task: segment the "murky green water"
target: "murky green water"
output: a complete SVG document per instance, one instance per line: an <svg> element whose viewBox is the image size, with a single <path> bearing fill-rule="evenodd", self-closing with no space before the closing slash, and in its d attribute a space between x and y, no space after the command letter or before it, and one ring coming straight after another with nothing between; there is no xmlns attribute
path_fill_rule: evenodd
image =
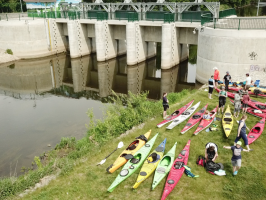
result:
<svg viewBox="0 0 266 200"><path fill-rule="evenodd" d="M8 176L16 171L18 175L22 166L29 167L34 157L54 147L59 142L61 137L68 137L73 136L79 139L86 133L85 124L89 122L85 111L92 107L96 118L101 118L105 103L108 103L108 96L112 94L112 89L117 93L127 94L129 90L134 93L138 93L142 91L149 91L149 99L160 99L163 92L176 92L180 91L184 88L194 88L200 86L195 83L196 65L192 65L185 62L169 70L160 70L160 58L154 58L135 66L126 66L126 55L106 62L97 62L95 55L84 57L80 59L71 59L65 55L51 57L33 60L20 60L11 65L4 65L0 66L0 111L0 125L1 129L0 134L0 176ZM49 143L51 147L47 146Z"/></svg>

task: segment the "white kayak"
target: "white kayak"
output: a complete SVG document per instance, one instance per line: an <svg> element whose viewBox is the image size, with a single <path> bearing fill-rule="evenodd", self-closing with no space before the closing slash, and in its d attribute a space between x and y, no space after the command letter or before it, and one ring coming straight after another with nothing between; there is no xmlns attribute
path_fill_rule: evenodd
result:
<svg viewBox="0 0 266 200"><path fill-rule="evenodd" d="M200 104L200 102L199 102L184 112L174 120L172 122L168 127L165 128L169 129L172 129L179 124L183 122L191 116L199 106Z"/></svg>

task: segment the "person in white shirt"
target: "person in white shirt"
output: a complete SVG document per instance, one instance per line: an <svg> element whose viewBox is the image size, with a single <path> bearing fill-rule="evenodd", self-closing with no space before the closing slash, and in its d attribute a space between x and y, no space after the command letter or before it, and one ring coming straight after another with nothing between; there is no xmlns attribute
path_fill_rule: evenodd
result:
<svg viewBox="0 0 266 200"><path fill-rule="evenodd" d="M249 77L249 73L247 73L246 76L247 77L246 80L245 88L246 90L250 88L249 87L251 86L252 81L250 75Z"/></svg>

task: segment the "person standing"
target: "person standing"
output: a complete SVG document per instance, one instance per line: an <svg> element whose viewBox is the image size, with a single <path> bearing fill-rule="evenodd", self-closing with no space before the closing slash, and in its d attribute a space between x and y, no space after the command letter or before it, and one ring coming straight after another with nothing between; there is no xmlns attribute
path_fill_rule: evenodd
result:
<svg viewBox="0 0 266 200"><path fill-rule="evenodd" d="M218 86L218 82L220 79L220 73L217 67L215 67L213 68L214 72L214 76L215 84L215 88L219 87Z"/></svg>
<svg viewBox="0 0 266 200"><path fill-rule="evenodd" d="M224 107L226 102L227 92L225 91L225 87L223 86L220 88L222 89L219 93L219 104L218 115L220 112L220 108L222 108L222 115L224 111Z"/></svg>
<svg viewBox="0 0 266 200"><path fill-rule="evenodd" d="M248 150L250 150L248 143L248 139L246 134L246 130L247 128L249 132L250 131L246 125L245 122L247 118L246 114L245 116L244 114L239 122L238 131L238 132L237 136L234 142L234 144L235 146L237 142L242 138L244 141L245 145L246 145Z"/></svg>
<svg viewBox="0 0 266 200"><path fill-rule="evenodd" d="M246 90L251 86L252 80L250 76L249 77L249 73L246 73L246 81L245 88Z"/></svg>
<svg viewBox="0 0 266 200"><path fill-rule="evenodd" d="M214 78L213 74L209 80L208 79L209 87L209 94L208 92L209 99L213 99L211 97L213 90L213 89L215 85L214 79L212 78Z"/></svg>
<svg viewBox="0 0 266 200"><path fill-rule="evenodd" d="M247 112L248 104L249 100L250 102L250 98L247 90L243 93L242 102L243 100L242 108L243 106L242 110L243 108L243 113L246 113Z"/></svg>
<svg viewBox="0 0 266 200"><path fill-rule="evenodd" d="M232 82L231 76L230 76L228 71L227 71L225 76L224 77L223 81L225 85L225 90L228 91L229 82L231 81Z"/></svg>
<svg viewBox="0 0 266 200"><path fill-rule="evenodd" d="M239 91L235 94L234 101L234 109L235 107L234 112L234 117L237 118L238 118L239 114L241 110L241 97L239 93ZM236 115L237 112L237 117Z"/></svg>
<svg viewBox="0 0 266 200"><path fill-rule="evenodd" d="M233 168L233 175L237 175L239 168L240 170L241 164L241 151L249 152L249 150L244 149L241 147L242 143L241 141L238 141L235 146L223 146L223 148L227 149L231 149L233 153L233 155L231 159L231 161Z"/></svg>
<svg viewBox="0 0 266 200"><path fill-rule="evenodd" d="M167 116L166 117L167 112L166 112L169 107L169 103L168 105L169 102L167 98L166 99L167 93L163 93L163 106L164 110L163 115L164 120Z"/></svg>

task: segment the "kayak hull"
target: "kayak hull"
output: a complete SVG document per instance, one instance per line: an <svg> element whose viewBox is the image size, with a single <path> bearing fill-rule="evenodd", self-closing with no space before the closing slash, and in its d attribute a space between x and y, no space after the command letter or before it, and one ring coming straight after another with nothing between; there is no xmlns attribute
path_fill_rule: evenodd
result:
<svg viewBox="0 0 266 200"><path fill-rule="evenodd" d="M165 140L151 153L145 161L141 169L136 182L133 187L135 189L144 181L153 173L161 160L163 156L165 148L166 142L166 137ZM156 160L151 162L148 161L148 158L152 156L154 154L158 155L157 156Z"/></svg>
<svg viewBox="0 0 266 200"><path fill-rule="evenodd" d="M133 155L146 144L146 141L145 141L141 139L137 139L131 143L119 156L115 161L114 163L109 166L106 170L108 173L112 173L114 172L126 163L127 163L128 159L126 159L126 155ZM148 140L149 136L150 138L151 130L144 134L144 135ZM128 149L133 145L137 146L136 147L136 148L132 150Z"/></svg>
<svg viewBox="0 0 266 200"><path fill-rule="evenodd" d="M112 192L119 184L125 180L130 176L142 165L152 148L158 135L158 133L149 141L138 151L134 154L134 158L131 159L126 163L121 171L114 181L108 189L107 191Z"/></svg>
<svg viewBox="0 0 266 200"><path fill-rule="evenodd" d="M156 189L155 188L161 181L169 172L174 161L175 153L177 142L176 142L172 148L169 151L162 159L158 165L155 171L155 172L152 185L152 190Z"/></svg>
<svg viewBox="0 0 266 200"><path fill-rule="evenodd" d="M265 126L265 118L264 118L258 122L250 131L247 137L248 139L248 144L251 144L252 143L259 138L263 131Z"/></svg>
<svg viewBox="0 0 266 200"><path fill-rule="evenodd" d="M166 198L171 192L179 181L183 174L185 169L182 166L180 169L176 169L175 167L175 163L178 162L183 162L185 166L186 165L187 165L189 155L190 141L190 139L184 148L178 156L174 162L172 166L166 181L163 193L161 199L162 200L166 199Z"/></svg>
<svg viewBox="0 0 266 200"><path fill-rule="evenodd" d="M194 101L193 99L192 101L187 104L179 109L177 110L169 116L164 120L158 124L157 125L158 129L159 128L168 123L172 121L182 114L185 111L191 106Z"/></svg>
<svg viewBox="0 0 266 200"><path fill-rule="evenodd" d="M210 125L213 121L216 115L216 114L218 107L217 105L211 112L212 113L211 115L212 119L208 120L204 119L202 119L197 129L195 130L194 135L196 135L200 132L202 131Z"/></svg>
<svg viewBox="0 0 266 200"><path fill-rule="evenodd" d="M170 130L172 129L176 126L188 119L199 106L200 104L200 102L198 102L198 103L188 109L184 112L178 117L174 120L173 120L171 124L167 127L165 128Z"/></svg>
<svg viewBox="0 0 266 200"><path fill-rule="evenodd" d="M189 119L187 123L181 132L181 134L183 134L189 130L197 124L202 118L206 110L207 110L208 104L206 104L201 110L196 113ZM196 119L193 119L193 117L194 115L198 115L200 117Z"/></svg>

